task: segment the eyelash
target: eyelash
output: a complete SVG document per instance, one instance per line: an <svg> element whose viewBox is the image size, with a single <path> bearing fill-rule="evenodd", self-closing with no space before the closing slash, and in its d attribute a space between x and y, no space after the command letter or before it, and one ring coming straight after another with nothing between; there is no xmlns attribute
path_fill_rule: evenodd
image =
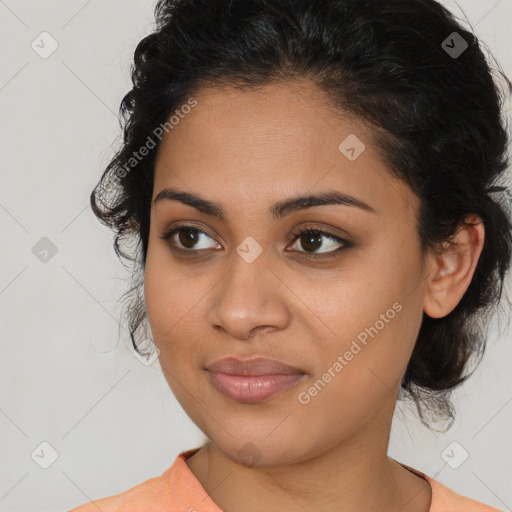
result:
<svg viewBox="0 0 512 512"><path fill-rule="evenodd" d="M293 250L292 252L300 253L301 257L305 257L309 259L331 259L336 257L354 245L352 243L332 233L315 228L301 228L296 232L292 232L286 238L294 242L306 233L320 235L343 245L337 249L325 253L313 254L302 251ZM199 233L204 234L211 238L206 232L195 226L183 224L173 228L164 233L159 237L163 240L168 240L176 233L186 229L192 229ZM193 257L210 251L213 249L184 249L177 246L171 239L169 243L172 251L187 255L187 257Z"/></svg>

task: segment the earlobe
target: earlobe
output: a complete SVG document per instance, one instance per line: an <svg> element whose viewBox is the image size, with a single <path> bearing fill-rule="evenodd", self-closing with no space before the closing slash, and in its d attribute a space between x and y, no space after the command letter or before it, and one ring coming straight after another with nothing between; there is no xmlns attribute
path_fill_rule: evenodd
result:
<svg viewBox="0 0 512 512"><path fill-rule="evenodd" d="M427 287L424 302L424 311L430 318L441 318L449 314L459 303L470 284L483 248L485 233L484 225L480 217L475 214L467 217L451 240L451 243L445 241L441 252L431 253L428 257L430 273L427 282Z"/></svg>

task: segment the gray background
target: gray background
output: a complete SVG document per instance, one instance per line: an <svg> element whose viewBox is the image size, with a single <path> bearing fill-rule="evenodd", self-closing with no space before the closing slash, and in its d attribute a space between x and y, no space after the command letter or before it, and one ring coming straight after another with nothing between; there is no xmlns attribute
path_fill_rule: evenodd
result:
<svg viewBox="0 0 512 512"><path fill-rule="evenodd" d="M119 129L116 114L121 97L130 89L129 68L136 43L152 29L153 1L135 0L0 1L1 58L0 75L1 154L0 223L2 242L0 273L1 356L0 369L0 511L63 511L92 499L113 495L164 471L181 451L201 445L205 438L184 413L167 386L157 362L147 367L134 357L124 327L118 342L118 318L122 307L117 301L125 290L127 274L116 258L111 243L111 233L96 220L89 207L88 196L118 142ZM459 418L447 434L434 434L421 426L408 406L400 406L393 425L390 455L434 477L455 490L508 511L512 506L512 347L508 324L492 323L487 354L474 376L454 396ZM452 1L445 3L458 14L462 7L480 39L487 44L509 76L512 69L511 27L512 0L460 0L458 6ZM56 52L44 59L30 45L39 40L40 52L51 49L49 37L40 42L44 30L59 44ZM48 245L47 237L58 251L43 263L32 250ZM40 466L51 463L54 449L58 458L46 469ZM466 450L470 456L456 469L463 455Z"/></svg>

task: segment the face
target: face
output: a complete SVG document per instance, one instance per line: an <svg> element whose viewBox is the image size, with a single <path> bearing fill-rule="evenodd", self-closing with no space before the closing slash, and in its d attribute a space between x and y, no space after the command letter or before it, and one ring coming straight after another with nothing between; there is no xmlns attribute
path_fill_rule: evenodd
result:
<svg viewBox="0 0 512 512"><path fill-rule="evenodd" d="M402 183L392 178L371 141L371 132L361 122L338 114L313 84L282 84L240 92L230 88L200 89L194 97L198 104L163 137L157 158L155 176L152 205L144 287L148 317L163 373L181 406L215 446L233 460L241 461L249 452L256 466L273 466L308 460L347 441L385 431L396 402L396 395L421 325L425 275L416 228L417 197ZM244 359L262 355L294 367L300 376L224 377L221 381L230 389L254 392L237 398L218 391L205 367L228 355ZM215 204L216 208L194 207L186 199L160 193L165 189L193 195ZM351 201L296 201L294 206L282 206L294 197L350 195ZM279 385L288 386L269 396L260 393Z"/></svg>

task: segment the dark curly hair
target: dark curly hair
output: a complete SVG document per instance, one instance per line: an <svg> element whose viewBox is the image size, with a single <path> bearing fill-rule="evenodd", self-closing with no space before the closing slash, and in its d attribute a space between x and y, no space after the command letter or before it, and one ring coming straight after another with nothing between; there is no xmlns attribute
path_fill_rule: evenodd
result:
<svg viewBox="0 0 512 512"><path fill-rule="evenodd" d="M284 81L291 84L307 78L328 95L334 110L357 117L369 126L375 137L375 144L393 176L403 180L422 201L416 224L423 249L439 249L456 231L468 214L475 213L484 221L485 241L472 281L456 308L442 319L424 316L416 344L402 381L399 398L413 398L422 422L432 428L426 417L453 420L454 413L449 394L472 373L467 368L474 355L479 363L485 348L490 309L499 306L512 249L509 190L503 180L508 165L506 120L502 112L504 95L474 33L465 29L447 9L433 0L159 0L155 6L156 30L142 39L136 48L131 73L133 87L121 101L120 118L124 141L91 194L91 208L100 221L115 231L114 246L117 256L130 262L133 283L123 297L132 345L138 351L137 331L143 328L147 317L142 286L147 252L155 160L163 125L168 132L170 119L190 103L192 95L203 87L230 85L241 90ZM494 61L509 95L512 84ZM133 243L128 253L120 245Z"/></svg>

